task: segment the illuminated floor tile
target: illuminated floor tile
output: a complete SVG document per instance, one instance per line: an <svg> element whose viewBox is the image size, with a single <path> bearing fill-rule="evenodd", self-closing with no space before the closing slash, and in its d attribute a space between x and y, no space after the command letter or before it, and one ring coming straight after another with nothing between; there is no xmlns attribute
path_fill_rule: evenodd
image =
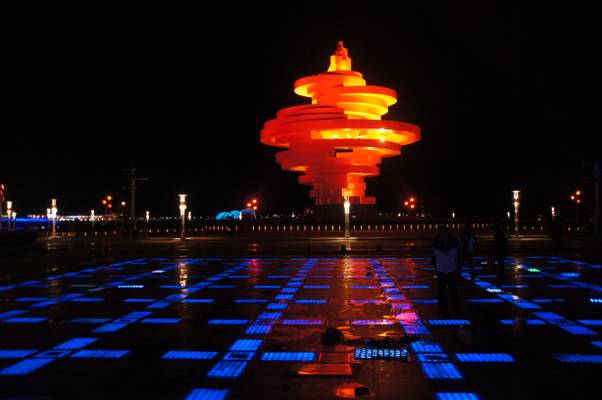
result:
<svg viewBox="0 0 602 400"><path fill-rule="evenodd" d="M33 350L9 349L0 349L0 359L24 358L25 358L37 352L37 350Z"/></svg>
<svg viewBox="0 0 602 400"><path fill-rule="evenodd" d="M173 351L169 351L162 356L163 359L171 359L192 360L208 360L212 359L217 356L218 352L210 351L184 351L177 350Z"/></svg>
<svg viewBox="0 0 602 400"><path fill-rule="evenodd" d="M282 315L284 313L280 312L263 312L256 318L259 320L264 320L279 319Z"/></svg>
<svg viewBox="0 0 602 400"><path fill-rule="evenodd" d="M406 348L356 348L354 352L354 358L357 360L396 360L407 359L408 355L408 352Z"/></svg>
<svg viewBox="0 0 602 400"><path fill-rule="evenodd" d="M271 333L273 327L269 324L252 324L246 329L245 334L254 335L260 335L267 334Z"/></svg>
<svg viewBox="0 0 602 400"><path fill-rule="evenodd" d="M435 326L448 326L465 325L469 325L471 321L464 319L433 319L428 321L429 324Z"/></svg>
<svg viewBox="0 0 602 400"><path fill-rule="evenodd" d="M436 394L436 399L439 400L479 400L479 396L477 394L468 392L440 392Z"/></svg>
<svg viewBox="0 0 602 400"><path fill-rule="evenodd" d="M236 378L240 376L248 364L248 362L232 361L218 361L213 367L207 374L208 377L217 378Z"/></svg>
<svg viewBox="0 0 602 400"><path fill-rule="evenodd" d="M231 351L224 354L223 359L224 360L246 361L250 360L254 357L255 353L256 352L240 351Z"/></svg>
<svg viewBox="0 0 602 400"><path fill-rule="evenodd" d="M526 319L527 324L530 325L544 325L546 324L543 320L537 319ZM510 319L503 319L499 321L504 325L512 325L514 322L514 320Z"/></svg>
<svg viewBox="0 0 602 400"><path fill-rule="evenodd" d="M270 301L269 299L239 299L235 300L235 303L266 303Z"/></svg>
<svg viewBox="0 0 602 400"><path fill-rule="evenodd" d="M51 350L47 350L39 353L34 356L36 358L61 358L67 356L71 351L69 350L53 349Z"/></svg>
<svg viewBox="0 0 602 400"><path fill-rule="evenodd" d="M315 361L316 357L316 353L312 352L266 352L262 354L261 359L263 361Z"/></svg>
<svg viewBox="0 0 602 400"><path fill-rule="evenodd" d="M239 339L232 344L229 349L231 351L256 351L260 347L264 340L256 339Z"/></svg>
<svg viewBox="0 0 602 400"><path fill-rule="evenodd" d="M591 341L592 344L597 347L602 349L602 341Z"/></svg>
<svg viewBox="0 0 602 400"><path fill-rule="evenodd" d="M213 325L244 325L248 323L248 319L213 319L208 321L208 324Z"/></svg>
<svg viewBox="0 0 602 400"><path fill-rule="evenodd" d="M176 324L180 322L182 320L179 318L147 318L141 320L140 323L147 324Z"/></svg>
<svg viewBox="0 0 602 400"><path fill-rule="evenodd" d="M420 362L449 362L451 361L449 355L448 355L444 353L417 353L416 355L416 359Z"/></svg>
<svg viewBox="0 0 602 400"><path fill-rule="evenodd" d="M562 362L573 363L602 363L602 355L577 354L554 354L555 358Z"/></svg>
<svg viewBox="0 0 602 400"><path fill-rule="evenodd" d="M42 357L38 359L25 359L2 370L0 370L0 375L25 375L38 369L56 360L52 358L43 359Z"/></svg>
<svg viewBox="0 0 602 400"><path fill-rule="evenodd" d="M126 303L151 303L157 300L150 298L128 298L123 301Z"/></svg>
<svg viewBox="0 0 602 400"><path fill-rule="evenodd" d="M322 325L324 324L324 320L318 320L298 319L286 319L281 321L281 324L286 325Z"/></svg>
<svg viewBox="0 0 602 400"><path fill-rule="evenodd" d="M578 320L576 321L584 325L595 326L602 326L602 320Z"/></svg>
<svg viewBox="0 0 602 400"><path fill-rule="evenodd" d="M515 362L514 358L509 354L503 353L456 353L455 355L459 362Z"/></svg>
<svg viewBox="0 0 602 400"><path fill-rule="evenodd" d="M110 323L101 326L93 330L93 332L100 333L116 332L117 331L129 325L127 324L122 324Z"/></svg>
<svg viewBox="0 0 602 400"><path fill-rule="evenodd" d="M81 323L100 324L105 323L111 320L108 318L76 318L71 320L68 322L75 323Z"/></svg>
<svg viewBox="0 0 602 400"><path fill-rule="evenodd" d="M97 338L74 338L69 340L54 347L56 349L67 349L71 350L78 349L82 348L98 340Z"/></svg>
<svg viewBox="0 0 602 400"><path fill-rule="evenodd" d="M395 321L384 319L381 319L377 320L353 320L351 321L351 325L391 325L395 324Z"/></svg>
<svg viewBox="0 0 602 400"><path fill-rule="evenodd" d="M269 310L283 310L287 308L289 304L285 303L270 303L266 308Z"/></svg>
<svg viewBox="0 0 602 400"><path fill-rule="evenodd" d="M127 350L81 350L71 355L71 358L120 358L124 356L130 352Z"/></svg>
<svg viewBox="0 0 602 400"><path fill-rule="evenodd" d="M2 320L2 322L7 323L39 323L44 321L48 319L45 317L13 317L15 318L10 318Z"/></svg>
<svg viewBox="0 0 602 400"><path fill-rule="evenodd" d="M186 398L186 400L225 400L229 392L229 389L210 389L202 388L200 389L193 389L190 393Z"/></svg>
<svg viewBox="0 0 602 400"><path fill-rule="evenodd" d="M455 366L454 364L450 363L422 363L420 365L422 370L428 379L462 379L462 375Z"/></svg>
<svg viewBox="0 0 602 400"><path fill-rule="evenodd" d="M295 303L300 304L325 304L329 301L325 299L297 299L299 300L295 300Z"/></svg>

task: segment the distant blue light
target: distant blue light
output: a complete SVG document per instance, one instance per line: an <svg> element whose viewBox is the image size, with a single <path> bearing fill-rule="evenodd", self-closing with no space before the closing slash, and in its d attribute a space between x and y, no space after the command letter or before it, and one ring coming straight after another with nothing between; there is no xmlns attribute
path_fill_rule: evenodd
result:
<svg viewBox="0 0 602 400"><path fill-rule="evenodd" d="M76 298L69 301L76 302L101 302L105 300L104 298L95 298L83 297L79 297L81 298Z"/></svg>
<svg viewBox="0 0 602 400"><path fill-rule="evenodd" d="M259 320L266 320L279 319L282 315L284 313L280 312L263 312L256 318Z"/></svg>
<svg viewBox="0 0 602 400"><path fill-rule="evenodd" d="M258 339L238 339L230 346L229 351L256 351L260 347L264 340Z"/></svg>
<svg viewBox="0 0 602 400"><path fill-rule="evenodd" d="M262 303L266 303L270 301L269 299L238 299L234 301L236 302L234 303L251 303L251 304L255 303L259 304Z"/></svg>
<svg viewBox="0 0 602 400"><path fill-rule="evenodd" d="M297 299L299 300L295 300L295 303L300 304L325 304L329 301L325 299Z"/></svg>
<svg viewBox="0 0 602 400"><path fill-rule="evenodd" d="M455 355L459 362L515 362L514 358L509 354L503 353L456 353Z"/></svg>
<svg viewBox="0 0 602 400"><path fill-rule="evenodd" d="M427 289L431 287L428 285L405 285L401 287L403 288L401 289Z"/></svg>
<svg viewBox="0 0 602 400"><path fill-rule="evenodd" d="M285 303L270 303L266 308L269 310L283 310L287 308L289 304Z"/></svg>
<svg viewBox="0 0 602 400"><path fill-rule="evenodd" d="M249 362L227 361L218 361L213 367L207 374L208 377L219 378L236 378L240 376Z"/></svg>
<svg viewBox="0 0 602 400"><path fill-rule="evenodd" d="M213 319L208 321L208 324L213 325L244 325L248 323L248 319Z"/></svg>
<svg viewBox="0 0 602 400"><path fill-rule="evenodd" d="M157 300L150 298L128 298L123 301L126 303L151 303Z"/></svg>
<svg viewBox="0 0 602 400"><path fill-rule="evenodd" d="M557 359L562 362L575 363L602 363L602 355L575 354L554 354L553 356Z"/></svg>
<svg viewBox="0 0 602 400"><path fill-rule="evenodd" d="M428 379L462 379L462 375L455 366L454 364L450 363L422 363L420 365L422 370Z"/></svg>
<svg viewBox="0 0 602 400"><path fill-rule="evenodd" d="M380 320L353 320L351 321L351 325L392 325L396 322L395 321L383 319L378 319Z"/></svg>
<svg viewBox="0 0 602 400"><path fill-rule="evenodd" d="M78 349L82 348L98 340L97 338L74 338L69 340L54 347L56 349L67 349L71 350Z"/></svg>
<svg viewBox="0 0 602 400"><path fill-rule="evenodd" d="M597 347L602 349L602 341L591 341L592 344Z"/></svg>
<svg viewBox="0 0 602 400"><path fill-rule="evenodd" d="M5 319L1 322L8 323L38 323L46 320L48 318L44 317L14 317L16 318L11 318Z"/></svg>
<svg viewBox="0 0 602 400"><path fill-rule="evenodd" d="M35 302L47 300L47 297L18 297L20 298L16 298L15 301L20 302Z"/></svg>
<svg viewBox="0 0 602 400"><path fill-rule="evenodd" d="M415 299L417 300L412 300L413 303L420 304L436 304L437 302L437 300L435 299Z"/></svg>
<svg viewBox="0 0 602 400"><path fill-rule="evenodd" d="M466 325L470 324L470 321L465 319L433 319L428 321L429 324L435 326L447 326L462 325Z"/></svg>
<svg viewBox="0 0 602 400"><path fill-rule="evenodd" d="M2 370L0 370L0 375L24 375L34 371L56 360L55 359L49 358L45 359L41 358L39 359L25 359Z"/></svg>
<svg viewBox="0 0 602 400"><path fill-rule="evenodd" d="M430 341L416 341L409 344L414 352L419 353L427 352L428 353L437 353L444 352L440 344L436 342Z"/></svg>
<svg viewBox="0 0 602 400"><path fill-rule="evenodd" d="M175 359L204 360L209 360L215 357L219 353L212 351L184 351L177 350L173 351L169 351L165 353L162 357L162 359Z"/></svg>
<svg viewBox="0 0 602 400"><path fill-rule="evenodd" d="M272 326L268 324L252 324L246 329L245 334L254 335L258 335L267 334L271 333L272 329Z"/></svg>
<svg viewBox="0 0 602 400"><path fill-rule="evenodd" d="M229 289L236 288L236 286L234 285L213 285L206 287L209 289Z"/></svg>
<svg viewBox="0 0 602 400"><path fill-rule="evenodd" d="M503 300L496 298L476 298L474 299L468 299L468 302L475 303L503 303Z"/></svg>
<svg viewBox="0 0 602 400"><path fill-rule="evenodd" d="M530 325L545 325L545 322L539 319L526 319L527 324ZM510 319L501 319L500 322L501 323L504 325L512 325L514 322L514 320Z"/></svg>
<svg viewBox="0 0 602 400"><path fill-rule="evenodd" d="M263 361L314 361L316 358L316 353L312 352L266 352L262 354L261 359Z"/></svg>
<svg viewBox="0 0 602 400"><path fill-rule="evenodd" d="M558 326L562 329L572 334L577 335L596 335L598 334L594 331L588 328L579 325L574 325Z"/></svg>
<svg viewBox="0 0 602 400"><path fill-rule="evenodd" d="M120 358L124 356L130 352L127 350L81 350L70 356L73 358Z"/></svg>
<svg viewBox="0 0 602 400"><path fill-rule="evenodd" d="M192 390L185 400L225 400L229 392L229 389L208 389L203 388L197 389Z"/></svg>
<svg viewBox="0 0 602 400"><path fill-rule="evenodd" d="M442 353L418 353L417 352L416 357L419 362L449 362L450 358L448 354Z"/></svg>
<svg viewBox="0 0 602 400"><path fill-rule="evenodd" d="M64 357L70 353L72 351L68 350L65 350L53 349L51 350L47 350L39 353L35 355L35 358L60 358Z"/></svg>
<svg viewBox="0 0 602 400"><path fill-rule="evenodd" d="M281 285L255 285L254 288L257 289L277 289L281 288Z"/></svg>
<svg viewBox="0 0 602 400"><path fill-rule="evenodd" d="M305 285L304 288L307 289L328 289L332 286L328 285Z"/></svg>
<svg viewBox="0 0 602 400"><path fill-rule="evenodd" d="M591 303L602 304L602 299L600 298L590 298L589 300Z"/></svg>
<svg viewBox="0 0 602 400"><path fill-rule="evenodd" d="M139 289L144 288L144 285L118 285L120 286L116 286L120 289Z"/></svg>
<svg viewBox="0 0 602 400"><path fill-rule="evenodd" d="M423 325L420 323L403 323L402 326L404 330L404 334L405 333L409 335L428 335L431 333L430 332L427 327Z"/></svg>
<svg viewBox="0 0 602 400"><path fill-rule="evenodd" d="M356 348L354 352L354 358L357 360L387 360L402 359L406 359L408 355L407 349L403 348Z"/></svg>
<svg viewBox="0 0 602 400"><path fill-rule="evenodd" d="M294 299L294 295L290 294L280 294L275 297L275 300L290 300Z"/></svg>
<svg viewBox="0 0 602 400"><path fill-rule="evenodd" d="M286 319L281 322L284 325L322 325L324 324L324 320L319 320L299 319Z"/></svg>
<svg viewBox="0 0 602 400"><path fill-rule="evenodd" d="M182 318L148 318L140 320L140 323L153 324L176 324L180 322Z"/></svg>
<svg viewBox="0 0 602 400"><path fill-rule="evenodd" d="M72 323L82 323L101 324L110 321L110 319L108 318L76 318L69 321Z"/></svg>
<svg viewBox="0 0 602 400"><path fill-rule="evenodd" d="M0 359L24 358L29 356L37 352L37 350L22 350L13 349L9 350L0 350Z"/></svg>
<svg viewBox="0 0 602 400"><path fill-rule="evenodd" d="M477 394L468 392L441 392L436 394L436 399L439 400L479 400L479 396Z"/></svg>
<svg viewBox="0 0 602 400"><path fill-rule="evenodd" d="M379 287L380 286L370 285L354 285L350 287L353 289L378 289ZM307 286L306 287L307 289Z"/></svg>

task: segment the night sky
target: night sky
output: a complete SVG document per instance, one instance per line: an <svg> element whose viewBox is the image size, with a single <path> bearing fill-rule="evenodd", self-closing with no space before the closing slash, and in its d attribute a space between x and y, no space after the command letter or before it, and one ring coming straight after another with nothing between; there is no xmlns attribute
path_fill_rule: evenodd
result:
<svg viewBox="0 0 602 400"><path fill-rule="evenodd" d="M369 83L397 89L399 101L385 117L421 125L423 141L404 148L402 156L384 161L380 177L368 179L368 194L377 196L381 211L397 211L402 198L413 193L434 215L500 216L510 209L512 188L523 189L524 216L546 213L555 204L567 218L573 214L567 196L578 187L586 191L585 208L591 207L588 165L581 164L600 157L600 95L602 91L602 10L575 2L529 9L513 7L510 3L471 2L461 6L421 5L418 1L389 8L386 2L343 3L326 7L323 3L299 2L289 8L229 3L189 9L172 7L170 2L154 7L151 2L125 9L121 1L115 8L100 2L89 8L28 8L0 5L0 43L2 54L0 93L3 101L0 123L0 180L8 185L7 197L19 213L43 213L52 197L57 197L62 214L87 213L91 207L101 212L100 198L107 193L126 200L126 168L134 164L149 181L140 184L138 210L150 210L153 215L177 213L177 193L188 193L193 214L212 215L224 209L240 209L247 198L260 197L264 212L297 211L310 204L309 188L296 184L296 174L282 171L274 160L275 149L259 143L259 130L280 108L308 102L292 92L295 79L325 71L338 39L346 42L355 70L362 72Z"/></svg>

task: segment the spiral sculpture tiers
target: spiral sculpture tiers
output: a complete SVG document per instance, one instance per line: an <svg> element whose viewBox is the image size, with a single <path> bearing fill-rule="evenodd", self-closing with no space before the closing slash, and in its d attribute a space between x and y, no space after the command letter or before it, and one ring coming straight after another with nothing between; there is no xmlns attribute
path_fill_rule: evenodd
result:
<svg viewBox="0 0 602 400"><path fill-rule="evenodd" d="M265 123L261 135L261 143L288 149L276 154L276 160L284 170L300 172L299 183L312 186L311 196L317 205L342 204L347 196L353 204L375 204L375 198L365 196L366 187L365 178L379 175L379 168L382 158L399 155L402 147L420 140L420 127L402 122L380 120L388 111L388 107L396 103L396 92L389 88L367 85L361 73L352 70L350 57L342 42L338 42L337 51L330 57L330 65L327 72L299 79L295 83L295 94L311 98L311 104L289 107L279 111L276 118Z"/></svg>

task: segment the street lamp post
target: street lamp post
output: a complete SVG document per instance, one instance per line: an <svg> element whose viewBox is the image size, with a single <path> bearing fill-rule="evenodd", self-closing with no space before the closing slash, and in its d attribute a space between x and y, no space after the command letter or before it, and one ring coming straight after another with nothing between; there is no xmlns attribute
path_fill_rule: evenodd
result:
<svg viewBox="0 0 602 400"><path fill-rule="evenodd" d="M56 226L57 210L57 200L55 199L51 199L51 212L52 232L52 236L56 236Z"/></svg>
<svg viewBox="0 0 602 400"><path fill-rule="evenodd" d="M180 238L181 240L185 240L185 231L186 211L187 207L186 200L187 195L185 194L179 194L179 206L181 222L181 234Z"/></svg>
<svg viewBox="0 0 602 400"><path fill-rule="evenodd" d="M90 216L91 228L94 229L95 212L95 210L91 209L90 212Z"/></svg>
<svg viewBox="0 0 602 400"><path fill-rule="evenodd" d="M12 207L12 201L8 201L6 202L7 208L7 225L9 231L11 228Z"/></svg>
<svg viewBox="0 0 602 400"><path fill-rule="evenodd" d="M513 190L513 194L514 216L514 220L515 228L514 226L515 235L518 235L519 231L519 217L520 195L520 191L518 190Z"/></svg>
<svg viewBox="0 0 602 400"><path fill-rule="evenodd" d="M345 234L345 238L349 238L350 236L349 224L350 206L349 195L345 193L344 200L344 210Z"/></svg>

